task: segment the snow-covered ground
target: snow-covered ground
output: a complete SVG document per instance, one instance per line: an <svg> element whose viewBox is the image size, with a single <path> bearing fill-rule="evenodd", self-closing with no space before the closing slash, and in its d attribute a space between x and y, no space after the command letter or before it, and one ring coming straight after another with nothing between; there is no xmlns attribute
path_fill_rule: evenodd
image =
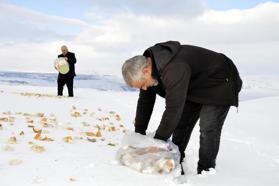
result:
<svg viewBox="0 0 279 186"><path fill-rule="evenodd" d="M250 77L244 78L244 87L241 96L241 101L238 113L235 108L231 109L223 129L220 152L218 157L216 170L206 175L196 175L196 166L198 158L199 139L198 124L195 129L186 152L186 161L183 166L187 174L183 177L178 177L174 174L166 175L150 175L142 174L123 166L119 165L115 159L116 152L120 146L121 140L126 131L133 130L133 122L138 93L129 89L114 88L110 89L109 83L101 81L100 85L106 85L105 88L99 89L94 85L94 81L88 80L86 88L75 88L75 98L61 97L56 97L56 87L45 85L41 82L36 84L24 84L16 85L10 80L17 81L22 78L13 78L1 77L0 90L0 186L27 186L31 185L54 186L70 185L125 186L147 185L154 186L182 185L189 186L205 186L209 185L220 186L260 186L264 185L273 186L279 185L279 124L277 118L279 103L279 90L278 77ZM157 101L148 131L153 132L160 121L164 106L164 100L159 98ZM118 86L124 86L117 78L112 78L111 83L115 81L119 82ZM32 76L24 80L28 82L32 80Z"/></svg>

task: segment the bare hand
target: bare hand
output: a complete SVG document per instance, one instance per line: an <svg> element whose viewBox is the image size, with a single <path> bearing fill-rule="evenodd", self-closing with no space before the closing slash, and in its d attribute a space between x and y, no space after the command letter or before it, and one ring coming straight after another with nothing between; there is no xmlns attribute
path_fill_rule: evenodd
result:
<svg viewBox="0 0 279 186"><path fill-rule="evenodd" d="M68 58L66 57L64 57L67 62L68 60Z"/></svg>

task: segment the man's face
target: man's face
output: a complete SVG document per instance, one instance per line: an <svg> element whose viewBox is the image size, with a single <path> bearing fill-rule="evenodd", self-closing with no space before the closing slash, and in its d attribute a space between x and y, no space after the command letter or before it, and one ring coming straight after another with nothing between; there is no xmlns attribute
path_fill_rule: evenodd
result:
<svg viewBox="0 0 279 186"><path fill-rule="evenodd" d="M146 67L143 71L144 75L144 79L141 81L132 81L131 84L132 87L140 89L147 90L147 88L155 85L157 81L156 80L152 78L151 71L151 67Z"/></svg>
<svg viewBox="0 0 279 186"><path fill-rule="evenodd" d="M66 55L68 51L69 50L65 47L62 47L61 50L63 55Z"/></svg>

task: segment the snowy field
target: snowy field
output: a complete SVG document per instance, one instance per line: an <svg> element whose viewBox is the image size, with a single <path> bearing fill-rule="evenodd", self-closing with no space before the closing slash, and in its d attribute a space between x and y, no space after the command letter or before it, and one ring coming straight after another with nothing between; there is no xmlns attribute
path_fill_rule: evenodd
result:
<svg viewBox="0 0 279 186"><path fill-rule="evenodd" d="M50 186L76 185L83 186L143 186L167 186L171 185L196 186L207 186L211 185L218 186L279 186L279 123L277 119L279 104L279 77L246 77L238 113L235 107L231 109L223 129L220 152L218 157L216 171L212 171L208 174L196 175L196 166L198 158L199 138L199 128L197 124L186 152L186 160L184 164L186 175L181 178L174 173L167 175L152 175L142 174L118 164L115 157L123 136L126 132L133 129L133 122L138 92L123 88L123 84L119 83L120 88L109 88L113 81L121 82L116 78L99 84L105 88L97 89L93 81L87 80L88 87L81 87L77 84L74 98L63 97L59 98L55 96L56 92L55 82L49 86L40 82L33 86L29 83L34 78L24 79L28 83L17 85L13 83L23 78L9 78L0 76L0 93L0 186L27 186L31 185ZM164 106L164 100L158 98L148 131L153 133L160 121Z"/></svg>

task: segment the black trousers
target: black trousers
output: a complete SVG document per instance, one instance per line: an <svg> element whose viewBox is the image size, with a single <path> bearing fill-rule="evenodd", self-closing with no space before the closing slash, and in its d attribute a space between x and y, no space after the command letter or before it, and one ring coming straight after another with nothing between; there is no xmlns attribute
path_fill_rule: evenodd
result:
<svg viewBox="0 0 279 186"><path fill-rule="evenodd" d="M216 159L219 149L220 144L221 130L229 110L230 106L224 105L204 105L192 102L187 101L184 107L184 110L180 121L178 125L173 134L172 141L178 146L181 153L181 163L185 155L185 150L187 146L193 129L199 118L200 120L200 145L199 152L198 173L201 173L202 170L207 170L210 168L215 168L216 163Z"/></svg>
<svg viewBox="0 0 279 186"><path fill-rule="evenodd" d="M63 94L63 88L65 84L66 84L66 85L68 89L68 95L69 97L73 97L74 96L73 89L73 83L74 77L60 78L58 77L57 81L58 85L58 96L62 96Z"/></svg>

